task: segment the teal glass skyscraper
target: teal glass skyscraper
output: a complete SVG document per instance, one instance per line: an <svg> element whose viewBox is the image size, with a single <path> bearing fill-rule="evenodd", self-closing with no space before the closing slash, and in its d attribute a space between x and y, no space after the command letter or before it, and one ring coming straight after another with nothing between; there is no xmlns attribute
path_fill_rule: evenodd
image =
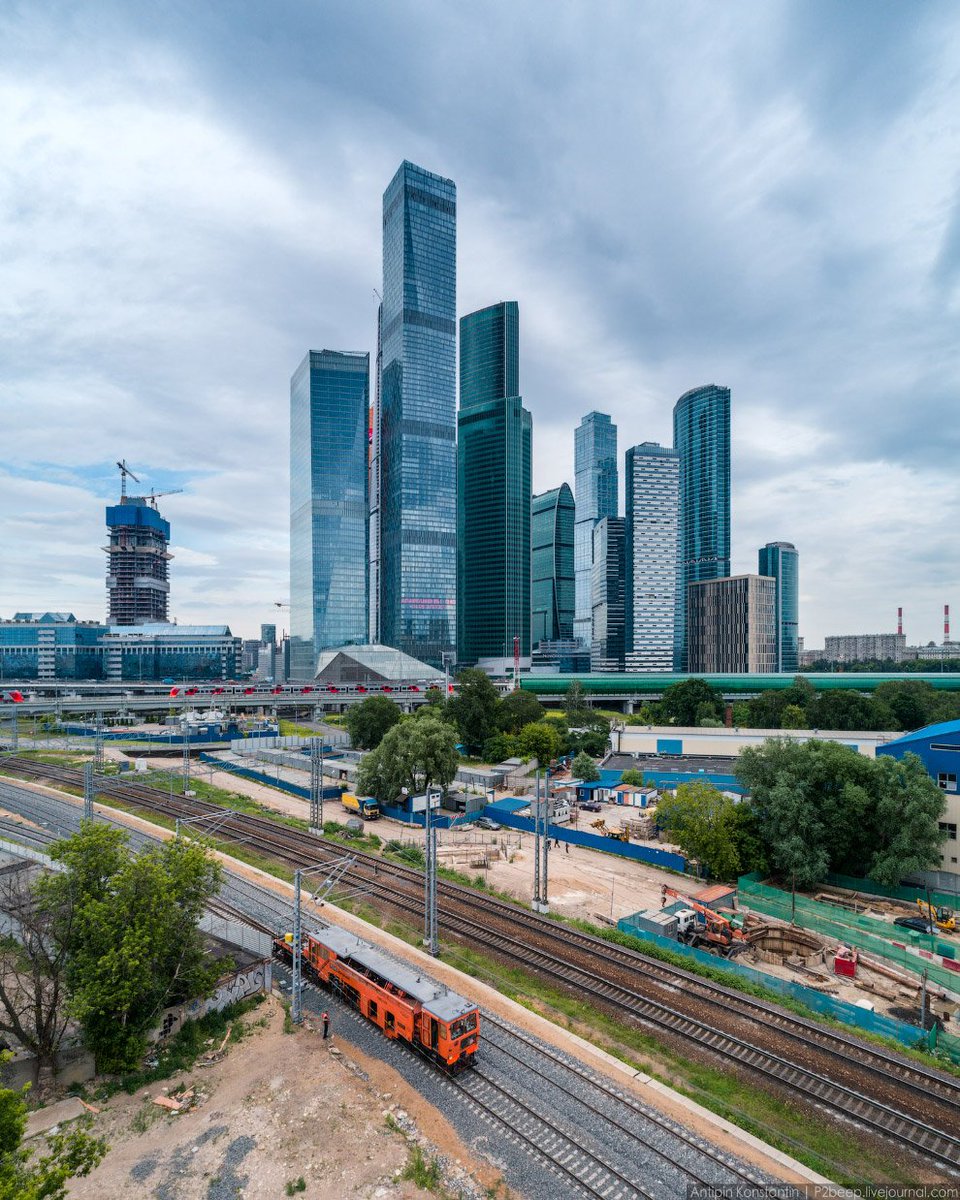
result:
<svg viewBox="0 0 960 1200"><path fill-rule="evenodd" d="M290 529L291 547L290 595L291 645L291 675L299 680L314 677L318 653L323 649L367 642L367 424L369 397L369 354L310 350L291 379Z"/></svg>
<svg viewBox="0 0 960 1200"><path fill-rule="evenodd" d="M618 499L617 452L617 428L606 413L592 412L584 417L575 431L575 607L574 636L589 648L593 640L592 616L593 602L593 528L603 517L617 517Z"/></svg>
<svg viewBox="0 0 960 1200"><path fill-rule="evenodd" d="M573 494L568 484L563 483L560 487L533 497L531 534L532 552L532 598L531 639L534 649L542 642L571 641L573 634L574 606L574 539L575 507Z"/></svg>
<svg viewBox="0 0 960 1200"><path fill-rule="evenodd" d="M675 660L678 671L687 669L687 618L688 586L692 583L730 576L730 389L712 384L687 391L676 403L673 414L674 444L680 460L680 575L677 605Z"/></svg>
<svg viewBox="0 0 960 1200"><path fill-rule="evenodd" d="M383 290L380 330L381 377L375 446L379 467L378 526L370 536L379 553L379 637L382 642L438 667L446 654L455 654L457 505L456 498L456 184L404 160L383 195Z"/></svg>
<svg viewBox="0 0 960 1200"><path fill-rule="evenodd" d="M775 585L775 671L795 674L799 666L799 642L798 623L799 601L799 556L794 544L786 542L770 542L759 550L759 575L773 578Z"/></svg>
<svg viewBox="0 0 960 1200"><path fill-rule="evenodd" d="M519 396L518 304L508 300L460 318L460 409L458 419L458 661L470 665L482 659L512 659L516 636L522 657L530 656L531 574L532 421Z"/></svg>

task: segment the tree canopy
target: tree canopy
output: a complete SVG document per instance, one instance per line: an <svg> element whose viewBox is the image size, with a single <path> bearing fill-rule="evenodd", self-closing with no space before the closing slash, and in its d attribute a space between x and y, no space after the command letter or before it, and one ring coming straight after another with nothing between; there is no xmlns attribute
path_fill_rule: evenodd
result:
<svg viewBox="0 0 960 1200"><path fill-rule="evenodd" d="M722 695L702 678L691 678L672 685L665 689L658 706L658 719L665 723L691 727L706 719L722 720L724 713L724 704Z"/></svg>
<svg viewBox="0 0 960 1200"><path fill-rule="evenodd" d="M600 773L593 759L586 752L580 752L574 758L571 769L573 777L585 783L594 782L600 779Z"/></svg>
<svg viewBox="0 0 960 1200"><path fill-rule="evenodd" d="M830 871L856 876L867 876L883 883L897 883L909 872L938 866L941 837L938 824L945 805L945 798L915 755L906 755L900 762L885 756L870 760L851 748L814 739L802 744L774 738L742 752L736 774L749 790L758 834L773 870L802 888L817 885Z"/></svg>
<svg viewBox="0 0 960 1200"><path fill-rule="evenodd" d="M445 788L452 782L458 768L457 734L453 727L427 707L421 710L416 719L393 727L385 735L378 748L363 757L358 770L357 787L360 794L373 796L383 804L394 804L404 787L418 795L433 785Z"/></svg>
<svg viewBox="0 0 960 1200"><path fill-rule="evenodd" d="M496 719L499 730L511 734L519 734L526 725L541 721L546 711L532 693L521 689L516 689L500 700L496 710Z"/></svg>
<svg viewBox="0 0 960 1200"><path fill-rule="evenodd" d="M656 816L658 826L664 829L687 856L697 859L713 877L731 881L741 872L742 864L739 849L739 825L734 801L706 781L693 781L679 786L674 796L664 795L658 802Z"/></svg>
<svg viewBox="0 0 960 1200"><path fill-rule="evenodd" d="M108 1150L105 1140L91 1136L82 1125L49 1136L39 1147L34 1142L29 1150L22 1145L27 1117L26 1088L18 1090L0 1086L0 1200L62 1200L67 1194L66 1184L70 1179L87 1175L102 1159Z"/></svg>
<svg viewBox="0 0 960 1200"><path fill-rule="evenodd" d="M496 689L485 672L476 668L467 668L457 675L458 692L446 703L446 716L456 726L462 743L473 753L479 752L485 743L497 730L497 714L500 701Z"/></svg>
<svg viewBox="0 0 960 1200"><path fill-rule="evenodd" d="M370 751L379 745L387 731L400 722L401 714L400 707L386 696L376 695L368 697L361 702L350 707L346 715L346 723L353 747Z"/></svg>
<svg viewBox="0 0 960 1200"><path fill-rule="evenodd" d="M207 902L219 889L222 869L199 842L177 838L130 855L122 831L100 824L85 823L78 834L51 847L50 856L65 869L42 880L41 894L52 909L72 910L71 926L63 932L67 951L67 980L71 1011L80 1024L86 1046L94 1053L99 1070L122 1070L135 1064L145 1051L146 1035L166 1006L209 993L222 969L205 951L198 925Z"/></svg>
<svg viewBox="0 0 960 1200"><path fill-rule="evenodd" d="M546 768L558 755L561 742L560 735L552 723L537 721L525 725L521 731L518 739L521 751L524 756L535 757L541 767Z"/></svg>

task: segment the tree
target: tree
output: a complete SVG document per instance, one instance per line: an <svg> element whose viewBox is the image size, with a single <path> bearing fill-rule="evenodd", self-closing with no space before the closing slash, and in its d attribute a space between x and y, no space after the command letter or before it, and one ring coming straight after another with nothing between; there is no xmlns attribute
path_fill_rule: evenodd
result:
<svg viewBox="0 0 960 1200"><path fill-rule="evenodd" d="M496 731L496 721L499 699L496 689L484 671L474 668L464 669L457 677L458 693L446 704L446 714L458 729L461 742L472 752L478 752L484 744Z"/></svg>
<svg viewBox="0 0 960 1200"><path fill-rule="evenodd" d="M386 696L376 695L368 697L358 704L351 706L346 716L346 723L353 746L360 749L369 750L374 749L379 745L387 731L400 722L401 714L400 707Z"/></svg>
<svg viewBox="0 0 960 1200"><path fill-rule="evenodd" d="M600 779L600 773L593 759L584 752L579 752L572 762L572 775L584 783L595 782Z"/></svg>
<svg viewBox="0 0 960 1200"><path fill-rule="evenodd" d="M657 824L669 832L672 840L690 857L696 858L713 877L729 880L737 876L741 866L737 843L737 829L734 802L711 784L704 781L695 781L678 786L675 796L663 796L657 804Z"/></svg>
<svg viewBox="0 0 960 1200"><path fill-rule="evenodd" d="M0 1032L10 1034L36 1057L38 1086L43 1094L52 1081L57 1055L69 1018L66 1001L67 947L73 912L69 898L62 910L53 909L45 902L42 886L32 883L28 871L21 870L4 878L0 893L0 908L11 920L11 932L0 939Z"/></svg>
<svg viewBox="0 0 960 1200"><path fill-rule="evenodd" d="M783 729L804 729L808 728L806 715L803 709L798 705L788 705L784 707L780 716L780 727Z"/></svg>
<svg viewBox="0 0 960 1200"><path fill-rule="evenodd" d="M536 758L540 766L545 768L556 758L560 747L560 738L557 732L550 723L542 722L532 722L524 726L519 736L519 741L521 753L527 756Z"/></svg>
<svg viewBox="0 0 960 1200"><path fill-rule="evenodd" d="M491 763L500 763L509 758L516 757L521 753L519 739L513 735L499 732L484 743L482 754L485 761Z"/></svg>
<svg viewBox="0 0 960 1200"><path fill-rule="evenodd" d="M938 865L941 838L939 824L945 798L913 755L898 761L884 755L870 760L848 746L814 740L801 744L771 738L762 746L744 750L737 764L737 775L751 791L751 803L756 819L756 831L772 869L802 888L820 883L829 871L855 876L867 875L882 882L898 882L905 874Z"/></svg>
<svg viewBox="0 0 960 1200"><path fill-rule="evenodd" d="M643 772L635 768L631 768L624 771L621 776L621 782L626 785L638 787L642 787L644 783Z"/></svg>
<svg viewBox="0 0 960 1200"><path fill-rule="evenodd" d="M510 693L499 702L496 712L496 719L499 729L508 734L519 734L524 726L542 720L546 711L532 693L518 689Z"/></svg>
<svg viewBox="0 0 960 1200"><path fill-rule="evenodd" d="M672 685L664 691L660 704L660 718L668 723L691 727L696 725L700 714L722 720L724 712L724 702L721 694L703 679L693 678ZM702 710L701 705L708 705Z"/></svg>
<svg viewBox="0 0 960 1200"><path fill-rule="evenodd" d="M567 722L572 727L578 726L590 716L590 708L587 702L585 690L582 684L578 679L573 679L566 689L564 704Z"/></svg>
<svg viewBox="0 0 960 1200"><path fill-rule="evenodd" d="M62 1200L67 1195L66 1184L69 1179L87 1175L103 1159L108 1146L102 1138L94 1138L81 1126L47 1137L45 1147L24 1148L22 1143L27 1117L26 1093L29 1089L16 1090L0 1086L0 1200ZM0 1060L5 1061L11 1056L7 1053Z"/></svg>
<svg viewBox="0 0 960 1200"><path fill-rule="evenodd" d="M357 788L361 794L373 796L384 804L394 804L404 788L419 794L434 784L444 788L452 782L459 765L456 730L429 709L422 709L416 720L394 726L385 735L378 748L363 757L358 771Z"/></svg>
<svg viewBox="0 0 960 1200"><path fill-rule="evenodd" d="M750 703L745 701L739 701L732 704L732 717L733 725L738 728L742 728L751 727L751 720Z"/></svg>
<svg viewBox="0 0 960 1200"><path fill-rule="evenodd" d="M66 940L71 1011L80 1024L86 1045L95 1055L99 1070L122 1070L134 1065L144 1052L147 1034L166 1006L209 993L223 967L208 957L197 925L208 901L219 889L223 870L200 843L177 838L128 856L125 835L117 830L87 823L76 836L51 846L51 857L65 866L63 873L44 879L45 902L73 904L73 918Z"/></svg>
<svg viewBox="0 0 960 1200"><path fill-rule="evenodd" d="M938 867L940 862L940 849L944 836L938 827L947 805L944 794L928 774L921 759L913 754L905 754L900 761L888 755L881 755L874 761L880 776L880 787L876 818L878 838L878 845L867 875L881 884L898 886L905 875Z"/></svg>
<svg viewBox="0 0 960 1200"><path fill-rule="evenodd" d="M893 714L896 720L898 729L906 731L915 730L939 719L940 698L938 692L928 682L916 680L898 680L881 684L874 693L876 699L883 702Z"/></svg>

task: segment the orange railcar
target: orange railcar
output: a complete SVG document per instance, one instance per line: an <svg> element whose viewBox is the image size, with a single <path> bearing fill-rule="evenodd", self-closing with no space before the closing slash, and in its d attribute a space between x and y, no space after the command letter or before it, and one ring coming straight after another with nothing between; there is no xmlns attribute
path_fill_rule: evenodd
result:
<svg viewBox="0 0 960 1200"><path fill-rule="evenodd" d="M390 957L371 944L337 927L306 933L301 946L303 975L325 986L352 1004L389 1037L404 1040L447 1072L457 1072L473 1064L479 1044L479 1011L475 1004ZM274 940L275 954L284 961L292 962L292 935Z"/></svg>

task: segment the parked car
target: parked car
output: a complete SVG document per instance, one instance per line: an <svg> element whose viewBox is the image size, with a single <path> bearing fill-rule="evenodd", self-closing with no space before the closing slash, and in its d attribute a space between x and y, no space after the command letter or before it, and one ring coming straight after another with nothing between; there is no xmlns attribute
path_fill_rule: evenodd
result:
<svg viewBox="0 0 960 1200"><path fill-rule="evenodd" d="M583 801L579 806L582 810L590 812L601 812L603 807L600 802L592 801Z"/></svg>
<svg viewBox="0 0 960 1200"><path fill-rule="evenodd" d="M895 918L894 923L895 925L928 934L936 932L931 924L920 917L907 916Z"/></svg>
<svg viewBox="0 0 960 1200"><path fill-rule="evenodd" d="M474 824L476 828L491 831L497 831L501 829L501 825L487 817L482 816L475 819Z"/></svg>

